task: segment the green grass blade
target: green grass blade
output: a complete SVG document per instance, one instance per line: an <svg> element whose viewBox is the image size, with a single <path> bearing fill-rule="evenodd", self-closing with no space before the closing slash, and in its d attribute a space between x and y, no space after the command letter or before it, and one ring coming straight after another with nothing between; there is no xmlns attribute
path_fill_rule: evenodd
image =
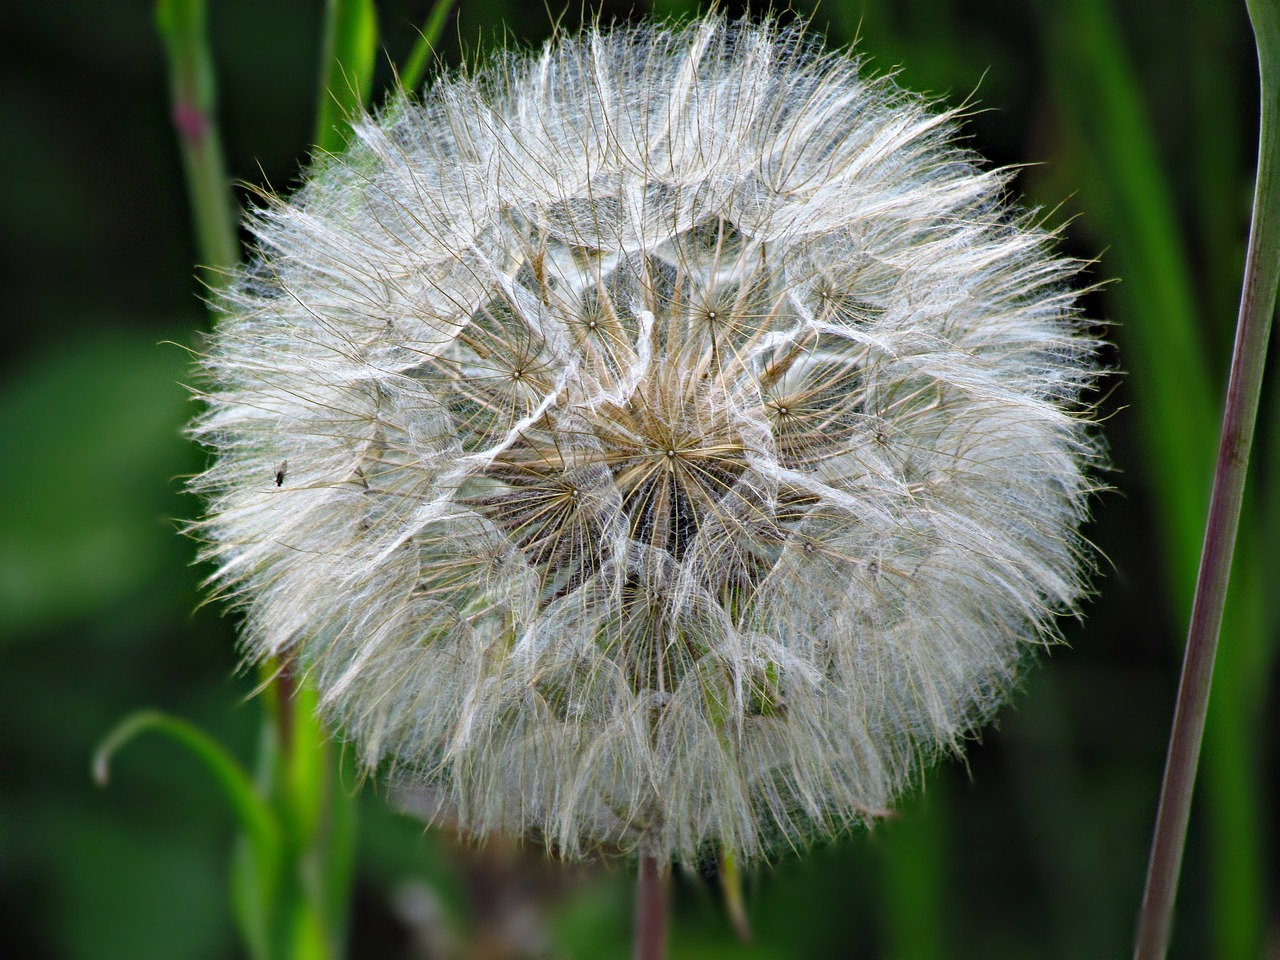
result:
<svg viewBox="0 0 1280 960"><path fill-rule="evenodd" d="M259 795L251 778L234 757L217 741L190 722L162 712L148 710L132 714L115 727L102 742L94 754L92 767L95 780L100 786L109 783L110 762L121 747L144 732L159 732L186 746L214 777L221 787L244 830L254 843L265 847L279 843L280 831L273 813Z"/></svg>
<svg viewBox="0 0 1280 960"><path fill-rule="evenodd" d="M180 143L201 264L208 269L207 283L216 288L224 284L240 258L235 224L237 216L227 174L216 116L216 79L207 38L204 0L156 0L155 21L166 50L169 66L172 118Z"/></svg>
<svg viewBox="0 0 1280 960"><path fill-rule="evenodd" d="M1141 96L1109 6L1099 0L1074 0L1057 8L1057 16L1049 25L1060 106L1076 136L1087 179L1082 191L1087 209L1112 218L1114 247L1103 261L1123 279L1110 290L1110 301L1118 319L1123 361L1135 393L1143 435L1149 445L1149 477L1166 528L1165 568L1185 616L1192 591L1208 499L1217 409L1195 315L1190 262L1179 240L1178 223Z"/></svg>
<svg viewBox="0 0 1280 960"><path fill-rule="evenodd" d="M1206 327L1218 342L1228 342L1238 301L1240 272L1243 263L1245 239L1241 230L1242 191L1241 174L1250 158L1243 156L1242 112L1229 108L1238 95L1240 71L1222 69L1233 55L1237 20L1226 7L1235 7L1233 0L1193 0L1187 11L1187 35L1197 38L1186 50L1191 116L1189 129L1196 131L1188 146L1196 179L1187 203L1193 204L1198 241L1196 251L1203 290L1201 301L1206 307Z"/></svg>
<svg viewBox="0 0 1280 960"><path fill-rule="evenodd" d="M420 33L419 38L400 72L401 83L404 89L412 91L417 89L423 80L430 55L434 50L441 37L449 15L454 6L454 0L436 0L431 9Z"/></svg>
<svg viewBox="0 0 1280 960"><path fill-rule="evenodd" d="M328 0L326 7L325 36L323 51L315 133L315 143L318 150L333 153L343 150L350 132L350 120L368 105L370 99L378 36L376 13L373 0Z"/></svg>

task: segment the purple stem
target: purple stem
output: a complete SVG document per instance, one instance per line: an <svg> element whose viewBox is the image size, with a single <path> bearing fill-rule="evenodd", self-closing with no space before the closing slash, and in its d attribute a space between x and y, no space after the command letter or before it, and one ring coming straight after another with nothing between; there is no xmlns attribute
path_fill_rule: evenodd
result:
<svg viewBox="0 0 1280 960"><path fill-rule="evenodd" d="M1135 960L1163 960L1167 952L1175 898L1207 710L1212 676L1235 545L1275 303L1280 243L1280 201L1275 180L1280 173L1280 131L1277 127L1280 86L1280 16L1271 0L1250 0L1250 11L1257 35L1262 76L1262 118L1253 214L1237 328L1213 488L1185 653L1134 953Z"/></svg>
<svg viewBox="0 0 1280 960"><path fill-rule="evenodd" d="M637 880L634 955L635 960L666 960L668 910L667 871L654 856L646 854L640 857Z"/></svg>

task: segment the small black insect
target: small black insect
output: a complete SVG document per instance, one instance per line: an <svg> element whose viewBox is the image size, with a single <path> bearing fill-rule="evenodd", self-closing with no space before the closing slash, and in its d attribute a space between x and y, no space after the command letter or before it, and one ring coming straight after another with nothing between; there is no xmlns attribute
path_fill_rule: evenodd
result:
<svg viewBox="0 0 1280 960"><path fill-rule="evenodd" d="M282 460L275 473L275 484L277 487L281 487L287 474L288 462L287 460Z"/></svg>

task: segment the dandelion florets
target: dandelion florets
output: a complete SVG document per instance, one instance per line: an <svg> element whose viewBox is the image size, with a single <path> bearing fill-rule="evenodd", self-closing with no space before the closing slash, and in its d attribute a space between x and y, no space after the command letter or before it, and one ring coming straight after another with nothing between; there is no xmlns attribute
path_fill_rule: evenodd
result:
<svg viewBox="0 0 1280 960"><path fill-rule="evenodd" d="M685 26L590 31L441 83L358 123L348 152L319 162L291 200L272 200L252 218L257 253L229 292L205 362L207 410L192 430L216 455L195 486L210 498L201 530L220 586L243 611L247 655L292 657L363 761L429 784L466 832L536 834L571 857L607 847L690 861L712 847L749 859L883 813L923 759L954 746L987 717L1028 647L1054 637L1054 619L1078 602L1090 442L1080 394L1091 383L1093 350L1066 284L1077 268L1051 252L1050 237L1002 200L1007 172L985 170L955 142L955 117L778 25L708 19Z"/></svg>

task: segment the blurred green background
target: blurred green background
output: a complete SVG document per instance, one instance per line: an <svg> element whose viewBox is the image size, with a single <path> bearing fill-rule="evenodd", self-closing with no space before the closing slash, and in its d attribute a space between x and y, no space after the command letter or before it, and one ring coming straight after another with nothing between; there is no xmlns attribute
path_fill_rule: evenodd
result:
<svg viewBox="0 0 1280 960"><path fill-rule="evenodd" d="M836 46L855 38L877 72L899 68L902 85L958 101L977 91L966 133L993 164L1023 164L1015 188L1065 226L1064 249L1095 264L1084 281L1103 284L1083 301L1115 344L1101 398L1115 470L1088 532L1105 557L1085 620L1066 625L1069 642L1026 671L1021 693L967 755L934 771L893 821L745 875L754 944L741 945L726 918L714 869L676 876L672 958L1107 958L1127 955L1138 907L1207 496L1248 221L1257 125L1256 65L1243 0L905 0L797 2ZM200 602L193 543L175 532L200 506L180 488L204 458L180 433L194 409L179 383L189 375L185 350L207 329L160 42L144 0L16 0L0 9L0 168L5 324L0 380L0 956L38 960L212 960L243 955L230 916L227 861L236 826L207 772L172 742L146 738L120 754L107 790L91 783L90 752L120 717L141 706L158 707L198 722L251 764L261 719L252 676L237 672L233 621ZM1272 356L1174 932L1174 957L1279 958L1275 656L1280 629L1280 369ZM631 878L619 870L561 870L535 853L493 846L478 854L389 810L384 786L363 788L350 957L520 957L538 943L551 956L626 957ZM324 4L319 0L209 0L209 25L220 85L220 118L232 177L286 191L296 182L312 131ZM540 6L508 0L461 0L439 49L451 66L502 39L527 47L550 35L552 17ZM374 88L382 91L412 46L430 0L388 0L377 7L385 47ZM606 17L636 17L647 10L607 4ZM583 15L573 4L561 22L571 28ZM661 1L662 14L697 8Z"/></svg>

